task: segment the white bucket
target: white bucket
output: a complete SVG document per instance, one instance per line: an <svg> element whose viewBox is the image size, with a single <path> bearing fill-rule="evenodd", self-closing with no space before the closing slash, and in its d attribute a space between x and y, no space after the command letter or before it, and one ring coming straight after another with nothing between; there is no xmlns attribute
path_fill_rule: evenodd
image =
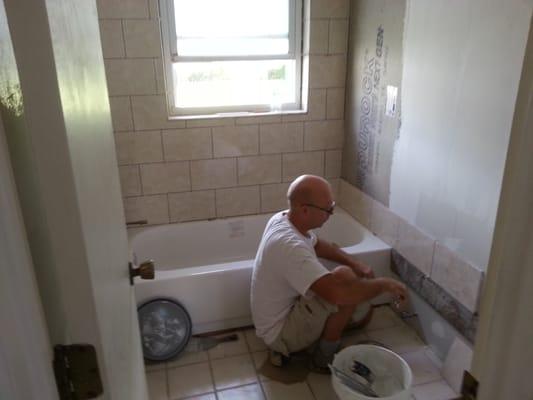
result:
<svg viewBox="0 0 533 400"><path fill-rule="evenodd" d="M382 400L411 400L412 373L410 367L399 355L385 348L373 345L354 345L346 348L336 354L332 365L336 368L355 380L361 381L361 377L350 370L355 360L362 363L370 369L375 376L375 380L371 387ZM376 397L369 397L348 387L332 372L332 384L335 391L340 400L371 400Z"/></svg>

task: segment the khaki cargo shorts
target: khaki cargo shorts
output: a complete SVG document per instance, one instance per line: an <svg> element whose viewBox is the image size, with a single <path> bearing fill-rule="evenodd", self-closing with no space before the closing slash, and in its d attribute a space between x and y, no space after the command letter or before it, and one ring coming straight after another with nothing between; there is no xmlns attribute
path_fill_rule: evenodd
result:
<svg viewBox="0 0 533 400"><path fill-rule="evenodd" d="M301 296L295 304L286 319L283 327L280 333L273 343L269 347L273 350L277 351L288 357L290 353L303 350L308 347L320 338L326 321L329 315L338 312L338 307L316 296L309 298Z"/></svg>

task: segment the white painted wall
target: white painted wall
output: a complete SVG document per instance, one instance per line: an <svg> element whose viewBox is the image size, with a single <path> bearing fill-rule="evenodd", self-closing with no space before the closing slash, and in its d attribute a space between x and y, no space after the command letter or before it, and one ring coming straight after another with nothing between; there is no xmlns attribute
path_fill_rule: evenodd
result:
<svg viewBox="0 0 533 400"><path fill-rule="evenodd" d="M438 240L481 269L486 269L493 233L511 125L532 9L532 2L523 0L495 1L476 0L467 2L443 0L432 1L412 0L407 3L404 37L404 65L402 83L402 124L392 165L390 209Z"/></svg>

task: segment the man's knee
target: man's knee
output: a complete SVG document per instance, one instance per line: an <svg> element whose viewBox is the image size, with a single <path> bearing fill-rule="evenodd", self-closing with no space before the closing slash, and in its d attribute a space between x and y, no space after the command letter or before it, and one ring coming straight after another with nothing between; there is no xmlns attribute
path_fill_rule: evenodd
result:
<svg viewBox="0 0 533 400"><path fill-rule="evenodd" d="M332 271L331 272L334 277L344 280L348 279L350 280L356 277L358 277L357 276L353 270L349 267L344 265L341 265L337 267Z"/></svg>

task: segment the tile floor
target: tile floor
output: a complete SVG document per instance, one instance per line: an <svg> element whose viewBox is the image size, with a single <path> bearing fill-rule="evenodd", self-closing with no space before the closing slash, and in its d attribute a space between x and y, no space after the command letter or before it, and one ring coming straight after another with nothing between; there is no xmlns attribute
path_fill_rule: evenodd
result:
<svg viewBox="0 0 533 400"><path fill-rule="evenodd" d="M150 400L337 400L329 376L310 373L304 382L287 385L269 379L257 372L267 357L266 345L255 336L254 329L236 331L239 337L238 341L220 344L216 347L207 351L194 353L186 353L175 361L146 366ZM441 362L413 331L389 307L378 307L375 311L372 321L365 329L343 338L343 347L365 339L370 339L380 341L402 356L411 367L414 375L413 390L413 400L449 400L458 396L440 375Z"/></svg>

